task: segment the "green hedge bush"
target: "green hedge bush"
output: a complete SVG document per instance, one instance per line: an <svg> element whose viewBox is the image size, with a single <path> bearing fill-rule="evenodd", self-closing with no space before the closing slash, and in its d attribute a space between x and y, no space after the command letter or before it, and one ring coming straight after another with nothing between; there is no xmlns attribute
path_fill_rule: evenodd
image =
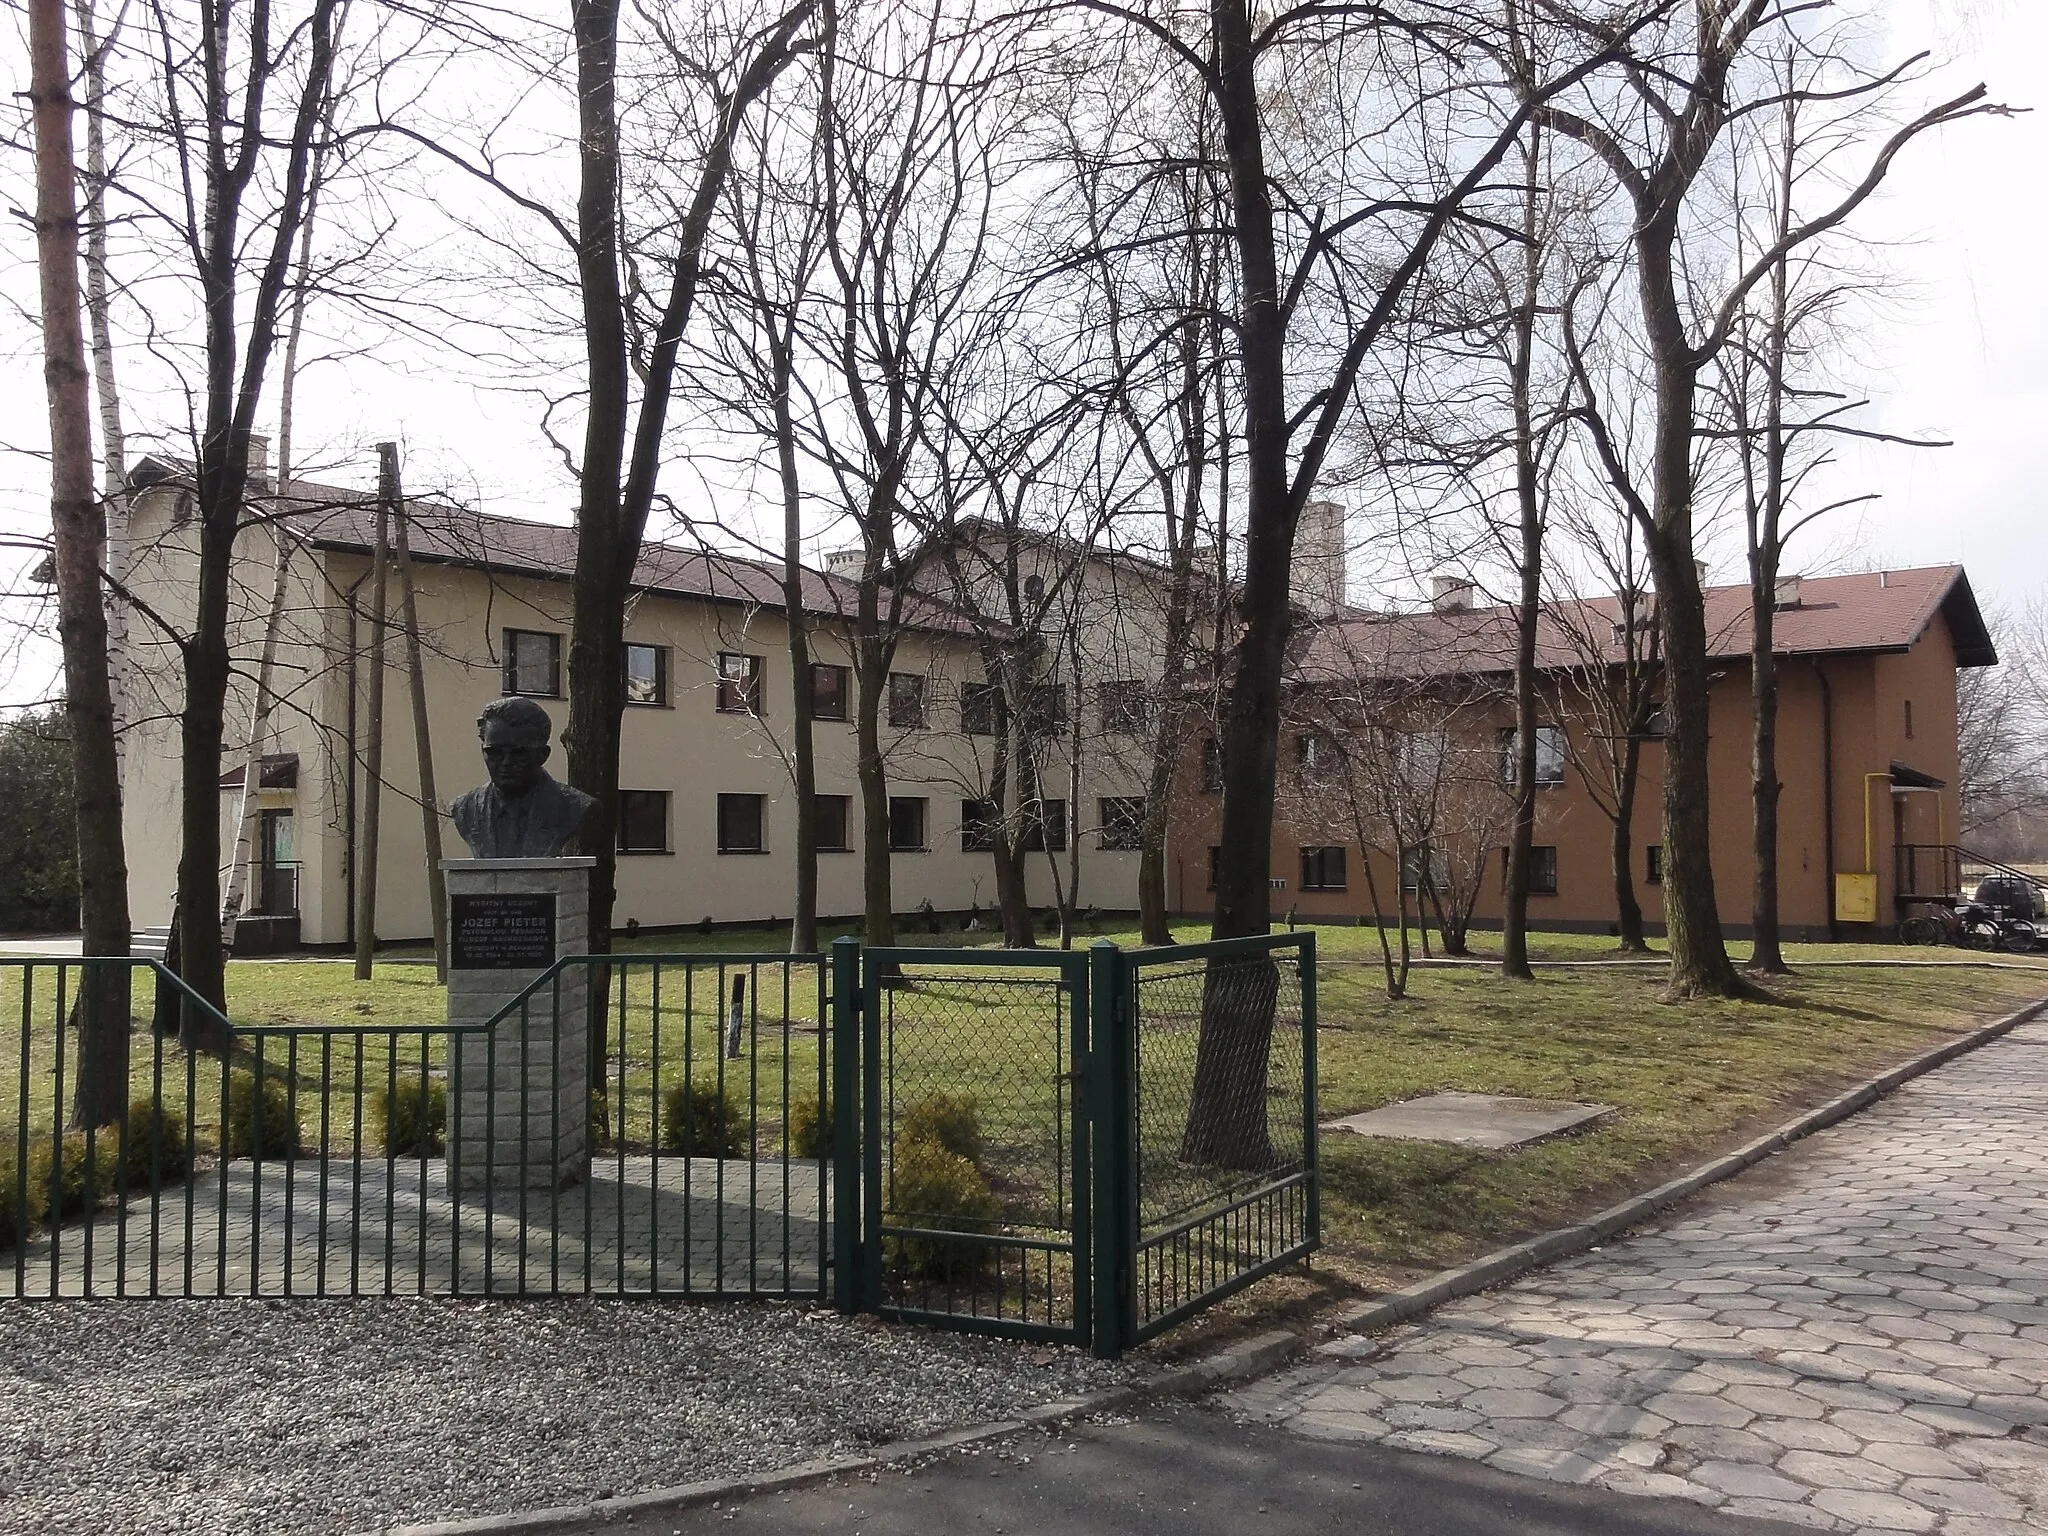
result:
<svg viewBox="0 0 2048 1536"><path fill-rule="evenodd" d="M934 1145L979 1167L983 1158L984 1144L979 1124L978 1103L972 1095L935 1092L912 1102L898 1122L896 1133L898 1142L920 1142Z"/></svg>
<svg viewBox="0 0 2048 1536"><path fill-rule="evenodd" d="M413 1076L385 1083L372 1107L384 1156L423 1158L443 1155L447 1123L447 1091L444 1081Z"/></svg>
<svg viewBox="0 0 2048 1536"><path fill-rule="evenodd" d="M729 1158L746 1154L747 1118L735 1100L714 1081L693 1079L671 1085L663 1094L662 1146L666 1152L681 1155Z"/></svg>
<svg viewBox="0 0 2048 1536"><path fill-rule="evenodd" d="M788 1133L788 1153L792 1158L823 1159L832 1156L834 1134L832 1102L829 1095L821 1101L816 1092L804 1091L793 1095L790 1103Z"/></svg>
<svg viewBox="0 0 2048 1536"><path fill-rule="evenodd" d="M182 1111L145 1094L130 1102L120 1161L120 1177L129 1193L163 1187L183 1181L191 1169L192 1155L187 1124Z"/></svg>
<svg viewBox="0 0 2048 1536"><path fill-rule="evenodd" d="M56 1179L50 1181L45 1160L44 1179L52 1184L50 1217L59 1220L86 1213L115 1193L121 1182L122 1149L117 1126L108 1126L93 1133L90 1146L85 1131L66 1132L59 1143L60 1157Z"/></svg>
<svg viewBox="0 0 2048 1536"><path fill-rule="evenodd" d="M224 1138L226 1155L232 1158L295 1158L303 1152L301 1128L293 1115L290 1091L281 1074L266 1074L263 1081L259 1127L255 1074L239 1070L229 1076L229 1097ZM260 1131L261 1147L256 1143Z"/></svg>
<svg viewBox="0 0 2048 1536"><path fill-rule="evenodd" d="M47 1146L30 1146L24 1182L14 1134L8 1133L0 1150L0 1251L10 1251L46 1219L49 1187Z"/></svg>
<svg viewBox="0 0 2048 1536"><path fill-rule="evenodd" d="M974 1163L929 1140L899 1140L895 1149L890 1196L892 1221L940 1231L986 1232L1002 1208L986 1177ZM910 1273L944 1281L963 1281L979 1273L992 1253L987 1244L948 1241L940 1238L907 1237L891 1239L893 1261Z"/></svg>

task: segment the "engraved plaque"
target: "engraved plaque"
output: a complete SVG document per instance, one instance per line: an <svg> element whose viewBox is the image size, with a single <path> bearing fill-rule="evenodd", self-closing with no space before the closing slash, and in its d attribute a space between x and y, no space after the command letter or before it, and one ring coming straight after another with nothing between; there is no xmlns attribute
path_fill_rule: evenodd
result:
<svg viewBox="0 0 2048 1536"><path fill-rule="evenodd" d="M451 894L450 959L451 969L472 970L544 969L555 960L556 897L553 893Z"/></svg>

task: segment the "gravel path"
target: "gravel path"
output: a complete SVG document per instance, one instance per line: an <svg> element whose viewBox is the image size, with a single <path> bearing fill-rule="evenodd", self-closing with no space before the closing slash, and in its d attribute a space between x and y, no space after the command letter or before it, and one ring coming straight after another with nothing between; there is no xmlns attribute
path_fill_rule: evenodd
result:
<svg viewBox="0 0 2048 1536"><path fill-rule="evenodd" d="M1127 1379L1131 1371L1078 1353L892 1326L792 1305L405 1301L0 1304L0 1531L50 1533L325 1533L373 1530L384 1524L520 1509L770 1468L990 1418Z"/></svg>

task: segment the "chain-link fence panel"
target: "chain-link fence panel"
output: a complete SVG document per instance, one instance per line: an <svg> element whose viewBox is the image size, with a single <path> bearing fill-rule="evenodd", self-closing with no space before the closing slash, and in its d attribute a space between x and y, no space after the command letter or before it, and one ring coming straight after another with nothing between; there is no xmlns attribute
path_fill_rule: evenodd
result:
<svg viewBox="0 0 2048 1536"><path fill-rule="evenodd" d="M1314 959L1312 934L1193 946L1158 955L1148 952L1127 956L1133 1034L1131 1086L1136 1228L1131 1273L1137 1337L1154 1334L1221 1296L1311 1252L1318 1239L1314 1173Z"/></svg>

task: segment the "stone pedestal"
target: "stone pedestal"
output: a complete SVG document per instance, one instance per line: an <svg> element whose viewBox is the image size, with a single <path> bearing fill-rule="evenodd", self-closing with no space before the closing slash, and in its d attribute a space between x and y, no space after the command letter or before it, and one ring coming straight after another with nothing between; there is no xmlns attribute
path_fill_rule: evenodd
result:
<svg viewBox="0 0 2048 1536"><path fill-rule="evenodd" d="M488 1031L478 1029L545 973L556 958L587 952L589 857L443 860L449 906L449 1023L464 1032L452 1035L449 1064L449 1152L452 1175L464 1188L552 1188L580 1180L587 1169L590 1115L588 977L582 966L560 972Z"/></svg>

